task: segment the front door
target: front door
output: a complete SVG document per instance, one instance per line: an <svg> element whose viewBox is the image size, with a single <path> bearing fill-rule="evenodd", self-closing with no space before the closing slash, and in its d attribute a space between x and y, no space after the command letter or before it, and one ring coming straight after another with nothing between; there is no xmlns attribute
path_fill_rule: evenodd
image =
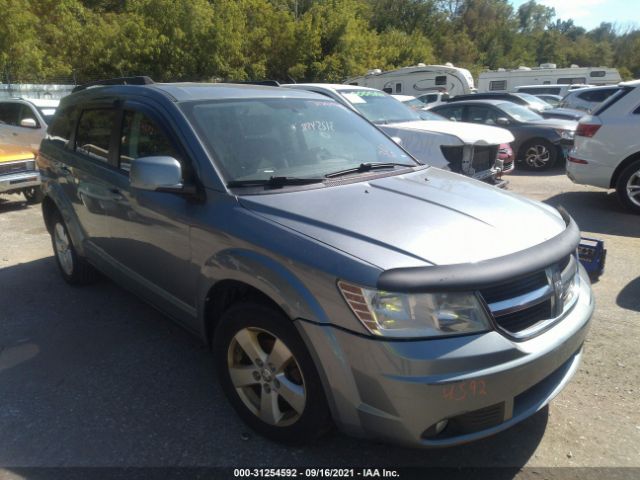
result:
<svg viewBox="0 0 640 480"><path fill-rule="evenodd" d="M131 166L138 158L152 156L171 156L182 163L184 172L189 172L189 164L178 143L164 126L161 117L146 106L128 102L122 112L118 140L117 174L111 178L113 192L119 196L108 216L110 236L107 252L123 269L124 273L130 277L153 297L154 302L160 302L176 317L184 319L195 316L196 273L191 264L189 211L194 207L189 199L179 194L138 190L130 186L129 175Z"/></svg>

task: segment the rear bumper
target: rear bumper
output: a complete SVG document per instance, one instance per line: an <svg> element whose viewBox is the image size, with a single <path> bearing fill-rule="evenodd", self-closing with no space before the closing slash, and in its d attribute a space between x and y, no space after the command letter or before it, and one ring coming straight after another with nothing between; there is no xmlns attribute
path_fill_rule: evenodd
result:
<svg viewBox="0 0 640 480"><path fill-rule="evenodd" d="M23 172L9 175L0 176L0 193L9 193L19 191L23 189L38 186L41 184L40 175L38 171L31 171L27 172Z"/></svg>
<svg viewBox="0 0 640 480"><path fill-rule="evenodd" d="M608 189L610 185L614 170L610 165L603 165L596 161L588 159L584 159L576 156L575 151L570 151L567 157L572 157L582 162L586 161L588 163L577 163L568 158L566 165L566 175L575 183L595 186Z"/></svg>
<svg viewBox="0 0 640 480"><path fill-rule="evenodd" d="M356 335L333 327L300 321L296 323L318 366L332 408L334 419L341 429L353 435L378 438L411 446L424 447L450 446L471 441L494 434L519 422L541 409L562 390L577 370L594 305L588 279L582 269L583 280L579 300L571 311L551 329L536 337L518 342L509 339L495 331L474 335L433 340L387 341ZM436 428L446 420L448 424L440 433Z"/></svg>

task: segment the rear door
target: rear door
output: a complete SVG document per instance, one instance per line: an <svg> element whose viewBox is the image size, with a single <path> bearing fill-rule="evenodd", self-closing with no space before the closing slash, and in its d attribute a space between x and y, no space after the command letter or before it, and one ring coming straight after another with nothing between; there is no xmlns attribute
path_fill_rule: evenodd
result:
<svg viewBox="0 0 640 480"><path fill-rule="evenodd" d="M190 233L190 213L194 207L192 200L180 194L139 190L131 187L129 173L132 165L138 158L153 156L170 156L182 163L184 176L189 177L192 171L190 162L162 115L147 105L131 101L126 103L120 113L117 140L117 174L111 177L111 190L115 196L113 207L108 213L110 236L107 252L122 268L124 273L153 297L154 302L160 302L177 318L191 317L195 315L196 273L191 266Z"/></svg>

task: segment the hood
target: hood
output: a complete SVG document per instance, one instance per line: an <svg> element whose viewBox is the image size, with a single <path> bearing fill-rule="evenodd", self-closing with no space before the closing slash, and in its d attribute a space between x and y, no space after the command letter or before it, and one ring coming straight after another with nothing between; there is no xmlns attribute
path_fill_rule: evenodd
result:
<svg viewBox="0 0 640 480"><path fill-rule="evenodd" d="M6 144L2 144L0 147L0 163L7 162L17 161L30 159L34 159L35 157L34 153L28 149L27 149L22 146Z"/></svg>
<svg viewBox="0 0 640 480"><path fill-rule="evenodd" d="M575 131L579 122L567 119L555 118L546 118L544 119L527 122L525 123L532 125L536 125L558 129L569 130Z"/></svg>
<svg viewBox="0 0 640 480"><path fill-rule="evenodd" d="M542 115L548 118L564 118L574 120L578 120L587 113L579 110L567 108L554 108L552 109L548 109L541 112Z"/></svg>
<svg viewBox="0 0 640 480"><path fill-rule="evenodd" d="M383 269L413 266L440 265L474 262L507 255L536 245L557 235L566 227L558 212L549 207L463 176L433 168L427 168L410 173L339 186L273 194L244 196L238 197L241 205L264 217Z"/></svg>
<svg viewBox="0 0 640 480"><path fill-rule="evenodd" d="M458 138L463 144L486 145L493 145L505 143L511 143L514 139L513 135L508 130L497 127L464 122L442 121L433 120L435 121L417 121L396 123L382 126L383 130L385 127L412 132L422 132L446 134Z"/></svg>

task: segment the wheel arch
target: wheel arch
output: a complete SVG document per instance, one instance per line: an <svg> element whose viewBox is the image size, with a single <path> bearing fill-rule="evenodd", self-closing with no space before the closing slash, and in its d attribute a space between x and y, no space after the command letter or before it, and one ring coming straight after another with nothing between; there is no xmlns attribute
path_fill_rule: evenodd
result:
<svg viewBox="0 0 640 480"><path fill-rule="evenodd" d="M621 162L615 169L610 182L610 188L616 188L616 185L621 174L627 167L635 161L640 159L640 150L630 155Z"/></svg>

